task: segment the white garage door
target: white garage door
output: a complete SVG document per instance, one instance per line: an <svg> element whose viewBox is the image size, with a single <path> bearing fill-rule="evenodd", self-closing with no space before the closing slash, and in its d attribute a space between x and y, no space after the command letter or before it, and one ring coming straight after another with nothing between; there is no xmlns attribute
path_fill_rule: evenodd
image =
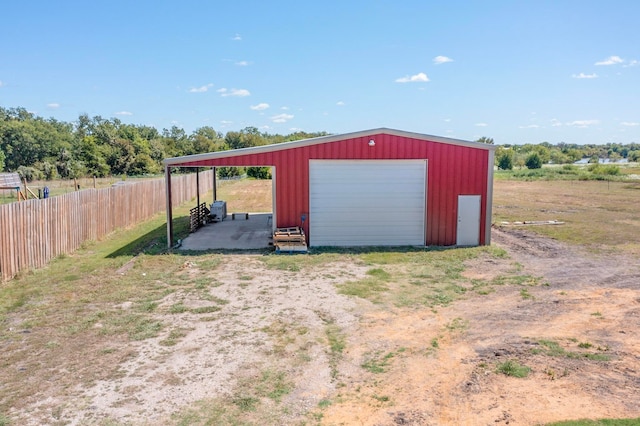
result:
<svg viewBox="0 0 640 426"><path fill-rule="evenodd" d="M425 224L426 160L310 160L310 215L309 219L310 231L310 242L312 246L356 246L379 245L425 245Z"/></svg>

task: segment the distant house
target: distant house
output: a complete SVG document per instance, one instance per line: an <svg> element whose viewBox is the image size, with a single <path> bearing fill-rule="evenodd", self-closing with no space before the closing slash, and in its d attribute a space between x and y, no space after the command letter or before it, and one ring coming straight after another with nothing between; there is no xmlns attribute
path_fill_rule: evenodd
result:
<svg viewBox="0 0 640 426"><path fill-rule="evenodd" d="M303 226L310 246L396 246L400 245L469 246L490 244L494 154L496 147L492 145L384 128L235 150L208 153L165 159L167 186L170 190L171 169L175 167L272 166L273 186L273 228ZM169 244L172 244L172 225L168 219Z"/></svg>

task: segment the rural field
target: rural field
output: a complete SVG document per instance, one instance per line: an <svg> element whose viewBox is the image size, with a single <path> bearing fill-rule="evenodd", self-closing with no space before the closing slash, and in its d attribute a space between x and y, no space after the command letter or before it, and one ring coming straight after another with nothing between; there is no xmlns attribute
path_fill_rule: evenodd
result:
<svg viewBox="0 0 640 426"><path fill-rule="evenodd" d="M167 252L163 214L133 229L119 231L106 241L88 243L75 254L56 259L50 266L0 285L0 425L539 425L575 419L629 419L616 424L640 424L640 183L595 181L521 181L496 179L494 191L494 226L491 246L460 249L400 249L314 250L308 255L278 255L268 252ZM222 184L217 195L237 211L264 211L271 208L271 181L246 180ZM500 222L556 220L565 224L542 226L501 226ZM178 230L186 228L186 206L175 212Z"/></svg>

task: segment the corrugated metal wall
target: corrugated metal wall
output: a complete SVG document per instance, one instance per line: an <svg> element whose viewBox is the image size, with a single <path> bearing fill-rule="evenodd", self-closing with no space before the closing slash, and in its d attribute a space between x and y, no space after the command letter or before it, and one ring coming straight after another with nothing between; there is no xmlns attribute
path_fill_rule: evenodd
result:
<svg viewBox="0 0 640 426"><path fill-rule="evenodd" d="M427 245L447 246L456 244L457 204L457 195L470 195L477 194L482 196L480 232L480 244L485 244L488 166L489 151L483 149L421 140L385 134L374 135L272 152L186 163L193 166L276 166L276 187L277 219L276 227L300 226L301 215L306 213L307 219L304 225L305 232L309 232L309 221L314 219L309 215L309 159L428 159L427 194ZM367 144L372 138L375 142L375 147Z"/></svg>

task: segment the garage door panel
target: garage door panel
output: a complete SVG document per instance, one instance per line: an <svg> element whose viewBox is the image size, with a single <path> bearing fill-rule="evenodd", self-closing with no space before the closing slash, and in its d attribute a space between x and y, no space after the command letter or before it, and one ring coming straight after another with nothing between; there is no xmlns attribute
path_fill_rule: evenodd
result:
<svg viewBox="0 0 640 426"><path fill-rule="evenodd" d="M331 245L338 246L379 245L424 245L426 160L311 160L310 165L310 239L313 246Z"/></svg>

